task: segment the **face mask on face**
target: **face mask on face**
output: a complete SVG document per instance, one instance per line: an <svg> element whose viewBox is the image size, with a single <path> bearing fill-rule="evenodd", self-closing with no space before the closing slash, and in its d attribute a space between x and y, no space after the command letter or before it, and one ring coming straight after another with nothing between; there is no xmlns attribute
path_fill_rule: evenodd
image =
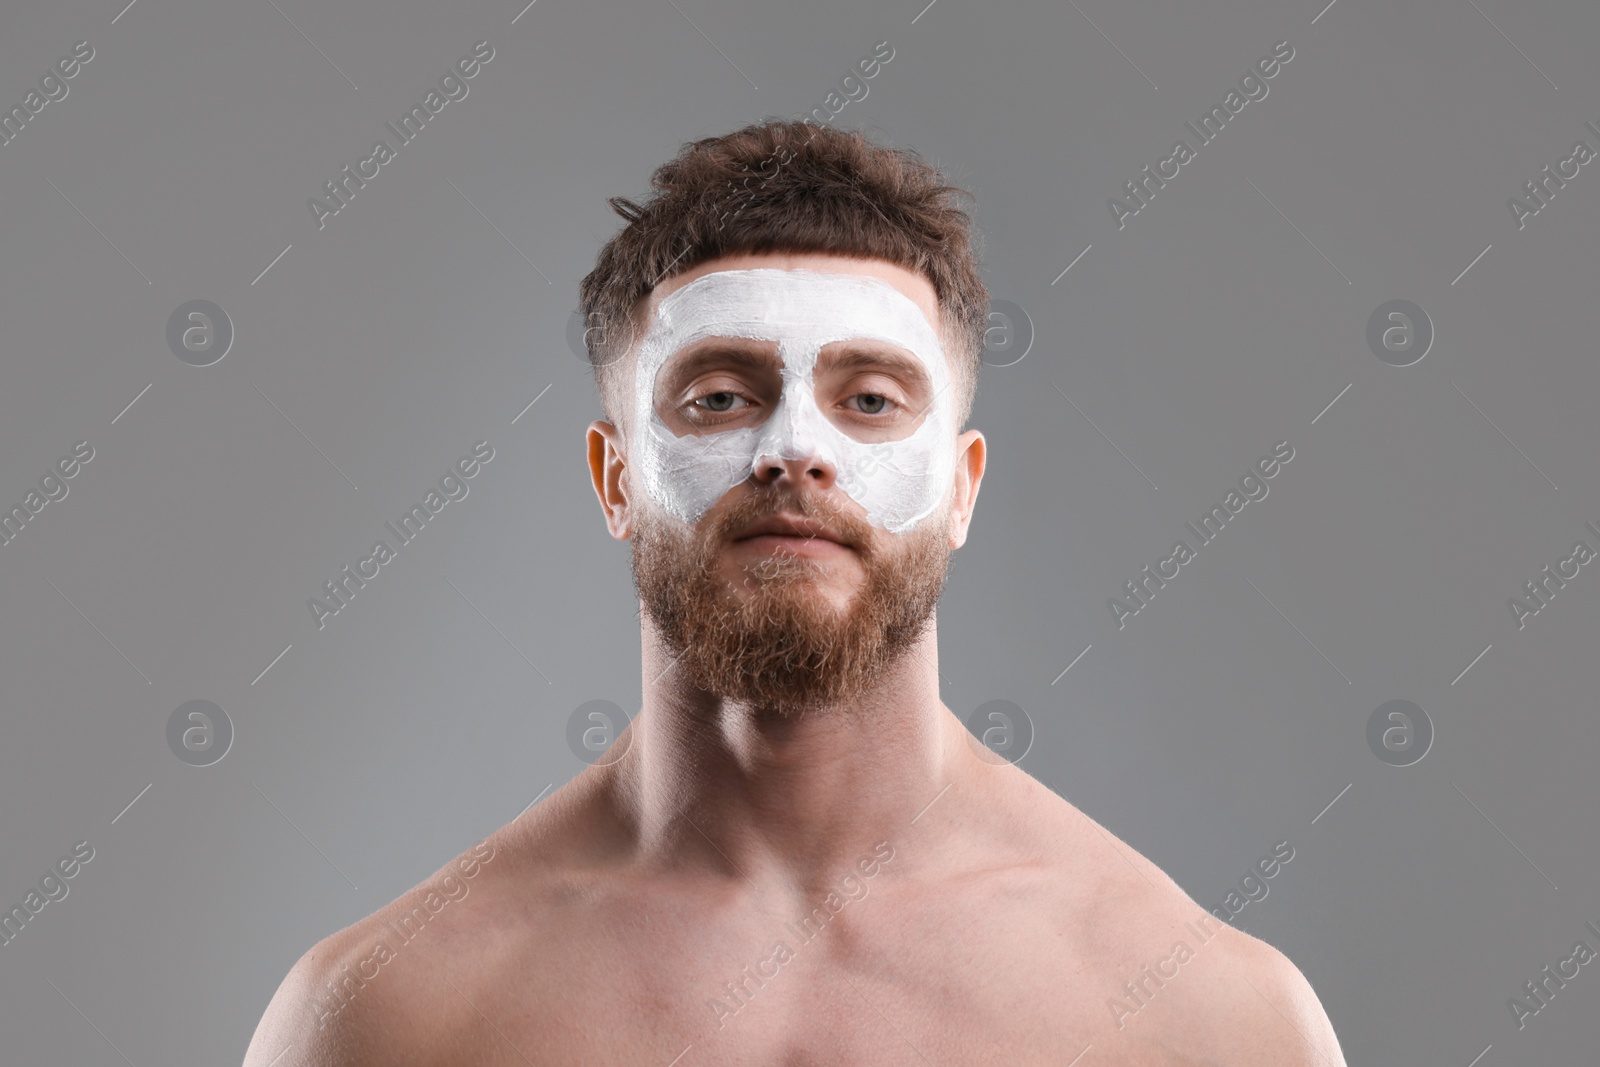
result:
<svg viewBox="0 0 1600 1067"><path fill-rule="evenodd" d="M904 532L935 511L953 475L955 453L950 372L938 335L918 305L894 287L875 277L800 270L757 269L713 272L664 297L639 348L635 380L636 465L643 487L662 508L685 523L695 524L728 490L752 477L763 457L815 458L833 465L839 487L865 509L869 523L895 534ZM707 336L775 340L782 365L782 393L776 406L761 424L678 436L659 418L654 402L657 377L676 352ZM912 352L929 376L933 399L921 424L909 435L896 441L861 442L838 428L817 406L813 374L822 346L851 338L885 341Z"/></svg>

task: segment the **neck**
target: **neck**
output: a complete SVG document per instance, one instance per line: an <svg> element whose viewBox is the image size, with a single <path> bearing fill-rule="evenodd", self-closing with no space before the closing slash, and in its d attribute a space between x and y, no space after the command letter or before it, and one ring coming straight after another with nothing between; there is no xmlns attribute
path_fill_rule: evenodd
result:
<svg viewBox="0 0 1600 1067"><path fill-rule="evenodd" d="M917 642L868 689L835 706L792 718L765 713L699 690L682 677L645 614L643 637L644 699L640 714L631 727L628 752L615 768L615 789L630 813L639 853L663 863L741 878L807 885L826 883L870 853L876 844L911 832L912 820L971 767L962 724L939 699L936 626L933 619Z"/></svg>

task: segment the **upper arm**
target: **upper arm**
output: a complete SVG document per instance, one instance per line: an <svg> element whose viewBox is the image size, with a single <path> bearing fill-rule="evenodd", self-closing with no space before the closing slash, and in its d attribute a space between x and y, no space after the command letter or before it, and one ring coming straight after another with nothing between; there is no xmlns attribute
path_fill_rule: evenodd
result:
<svg viewBox="0 0 1600 1067"><path fill-rule="evenodd" d="M1347 1067L1335 1031L1313 988L1295 964L1276 948L1251 938L1252 945L1241 954L1233 969L1243 988L1242 997L1232 999L1249 1035L1241 1034L1241 1047L1254 1055L1247 1062L1267 1067Z"/></svg>
<svg viewBox="0 0 1600 1067"><path fill-rule="evenodd" d="M313 949L296 962L279 986L258 1023L244 1057L243 1067L320 1067L339 1063L323 1038L326 1029L311 1014L315 1007L313 968ZM323 1045L320 1051L313 1046Z"/></svg>
<svg viewBox="0 0 1600 1067"><path fill-rule="evenodd" d="M361 990L359 996L342 998L334 992L336 976L343 976L348 969L336 935L307 951L289 971L265 1010L245 1054L243 1067L388 1067L411 1062L418 1045L408 1041L386 1020L396 1017L377 982Z"/></svg>

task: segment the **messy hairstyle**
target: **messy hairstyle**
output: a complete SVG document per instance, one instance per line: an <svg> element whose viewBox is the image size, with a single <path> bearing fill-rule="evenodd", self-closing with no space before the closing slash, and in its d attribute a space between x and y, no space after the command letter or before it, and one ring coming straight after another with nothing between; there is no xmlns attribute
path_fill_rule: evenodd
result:
<svg viewBox="0 0 1600 1067"><path fill-rule="evenodd" d="M969 192L945 183L940 172L912 149L890 149L869 141L862 133L803 121L769 118L727 134L684 144L677 157L659 166L649 178L655 193L645 204L614 196L607 203L628 223L601 248L595 268L579 283L586 349L607 418L618 425L631 408L623 396L625 356L648 329L643 314L649 294L659 283L704 261L741 253L822 253L888 261L929 279L940 303L941 333L954 364L956 428L965 427L975 394L990 298L981 279L973 223L956 198Z"/></svg>

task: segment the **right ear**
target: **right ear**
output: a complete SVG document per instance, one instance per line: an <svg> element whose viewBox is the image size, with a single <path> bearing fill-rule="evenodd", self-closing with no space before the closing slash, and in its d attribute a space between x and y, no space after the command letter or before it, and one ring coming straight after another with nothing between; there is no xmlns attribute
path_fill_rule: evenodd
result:
<svg viewBox="0 0 1600 1067"><path fill-rule="evenodd" d="M588 459L593 485L603 510L610 533L616 540L626 540L632 536L631 518L625 474L627 456L625 434L609 421L598 420L590 424L587 433Z"/></svg>

